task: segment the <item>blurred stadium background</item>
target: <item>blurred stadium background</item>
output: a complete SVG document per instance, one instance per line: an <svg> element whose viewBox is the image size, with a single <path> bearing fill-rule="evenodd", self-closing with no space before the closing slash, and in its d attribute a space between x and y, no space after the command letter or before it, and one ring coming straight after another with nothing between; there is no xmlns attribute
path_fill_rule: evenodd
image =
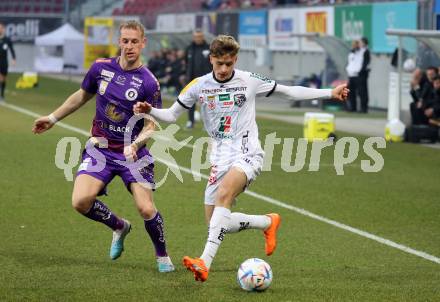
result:
<svg viewBox="0 0 440 302"><path fill-rule="evenodd" d="M425 37L416 40L412 34L401 36L402 60L391 64L393 54L398 46L398 37L385 34L390 29L415 31L420 30L436 30L440 25L437 21L440 11L439 1L432 0L418 1L346 1L294 0L290 1L248 0L244 1L224 0L127 0L123 1L107 0L88 1L78 0L0 1L0 17L6 25L7 34L14 41L18 58L17 65L10 68L12 72L36 71L41 72L82 73L96 57L113 55L118 51L114 44L117 40L117 28L121 20L136 19L142 22L149 31L150 46L145 49L144 55L146 62L155 55L153 51L161 51L166 64L171 65L170 60L179 60L178 49L184 50L190 42L192 29L201 28L208 36L223 33L231 34L239 40L242 46L238 68L253 66L253 71L267 75L281 82L303 84L315 84L327 86L347 78L345 67L351 41L365 36L370 40L371 60L369 82L370 108L387 111L389 99L400 96L401 118L406 124L410 123L409 104L412 100L409 94L411 74L415 67L425 69L430 66L440 66L438 39L430 40ZM66 32L64 28L39 41L37 37L50 33L67 23L71 24L78 33ZM158 71L160 76L166 72L162 69ZM83 34L84 42L77 35ZM396 87L403 87L400 94ZM398 71L403 75L400 79L397 75ZM166 86L168 78L161 82Z"/></svg>
<svg viewBox="0 0 440 302"><path fill-rule="evenodd" d="M390 120L389 103L407 126L411 123L409 108L411 83L415 68L440 67L439 51L440 1L338 1L306 0L280 1L258 0L239 1L227 0L0 0L0 21L6 25L6 34L13 40L18 64L10 66L5 100L7 105L0 106L0 191L0 227L3 231L0 248L0 301L105 301L123 300L180 301L344 301L440 301L440 188L440 158L437 144L415 144L392 143L380 151L385 161L384 169L378 173L363 173L360 168L363 155L347 166L345 176L337 176L333 168L333 146L324 152L320 171L287 173L280 168L281 146L276 146L272 172L264 172L251 189L258 193L284 202L288 207L279 207L248 195L240 197L237 210L261 213L279 211L285 218L280 232L281 244L277 254L267 260L274 270L274 283L266 293L252 296L239 290L235 282L236 267L248 257L263 256L260 234L230 236L215 261L216 274L204 285L195 284L181 267L172 277L157 274L140 223L120 182L111 186L112 193L106 202L116 211L135 222L135 233L129 237L127 251L116 264L106 259L109 233L102 227L86 221L70 209L71 183L65 181L63 173L53 163L57 141L63 136L77 136L84 144L86 137L78 134L89 129L94 110L93 101L64 122L77 128L80 132L58 127L38 139L29 132L35 116L47 114L76 89L85 71L96 58L116 55L117 27L122 20L137 19L148 29L149 44L143 54L146 64L157 58L161 62L154 72L161 81L166 105L171 104L182 84L177 78L185 73L182 50L191 42L192 31L200 27L209 39L218 34L230 34L237 38L242 46L237 67L269 76L282 83L328 87L346 80L345 66L351 41L365 36L369 39L372 58L369 77L370 111L367 116L347 113L333 103L290 103L276 99L269 102L259 100L257 106L261 137L276 130L278 137L301 137L304 111L329 111L335 114L337 137L354 136L362 143L369 136L384 136L385 125ZM186 173L184 185L172 176L154 196L165 217L171 254L177 265L182 254L193 254L201 249L206 233L202 212L203 182L195 182ZM291 207L301 208L403 245L397 249L316 220L298 214ZM25 90L15 86L23 72L38 72L39 85ZM184 149L173 154L181 166L190 167L191 150ZM199 124L192 132L179 131L178 138L204 136ZM407 246L419 251L420 255L403 252ZM165 170L165 165L157 164L158 176ZM186 117L181 117L178 124L184 128ZM395 30L394 35L387 35L388 30Z"/></svg>

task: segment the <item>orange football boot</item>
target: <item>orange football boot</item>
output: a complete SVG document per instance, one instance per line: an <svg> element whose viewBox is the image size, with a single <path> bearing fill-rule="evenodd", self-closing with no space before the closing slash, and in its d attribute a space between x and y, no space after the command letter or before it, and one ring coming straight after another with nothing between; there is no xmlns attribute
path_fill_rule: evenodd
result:
<svg viewBox="0 0 440 302"><path fill-rule="evenodd" d="M187 256L186 255L183 259L183 264L186 268L194 273L195 280L203 282L207 280L208 276L208 269L205 264L203 260L200 258L191 258Z"/></svg>
<svg viewBox="0 0 440 302"><path fill-rule="evenodd" d="M266 255L270 256L275 250L277 245L277 231L279 227L281 222L281 218L279 214L275 213L265 215L271 218L271 225L264 231L265 243L265 249Z"/></svg>

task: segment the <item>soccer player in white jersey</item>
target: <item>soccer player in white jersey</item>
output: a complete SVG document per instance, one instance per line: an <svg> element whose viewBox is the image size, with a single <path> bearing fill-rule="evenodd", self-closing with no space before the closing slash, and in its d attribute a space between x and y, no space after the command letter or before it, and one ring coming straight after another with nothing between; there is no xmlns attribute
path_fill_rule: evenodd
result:
<svg viewBox="0 0 440 302"><path fill-rule="evenodd" d="M213 67L213 72L193 80L181 92L176 102L169 109L157 109L146 103L139 102L133 107L134 113L148 113L160 120L173 123L182 112L199 102L205 129L212 138L212 149L210 159L212 167L205 193L205 209L206 219L209 224L209 232L205 248L200 258L183 257L183 265L194 273L195 280L203 282L207 280L212 261L226 233L233 233L245 229L259 229L264 230L266 255L271 255L276 247L276 234L281 220L279 215L274 213L266 215L249 215L241 213L231 213L231 207L235 199L260 173L263 163L264 154L259 141L256 120L255 99L256 95L264 95L268 97L275 94L289 99L306 100L332 98L345 101L349 92L345 84L332 89L315 89L296 86L282 86L272 80L254 73L235 69L240 46L232 36L220 35L210 44L210 61Z"/></svg>

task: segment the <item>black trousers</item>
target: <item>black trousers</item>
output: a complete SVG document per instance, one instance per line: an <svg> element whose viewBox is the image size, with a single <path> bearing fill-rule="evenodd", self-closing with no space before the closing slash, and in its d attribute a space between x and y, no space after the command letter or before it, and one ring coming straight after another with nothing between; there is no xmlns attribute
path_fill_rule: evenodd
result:
<svg viewBox="0 0 440 302"><path fill-rule="evenodd" d="M424 113L424 108L417 108L417 106L415 102L413 102L410 104L410 108L412 120L412 124L415 125L425 125L429 124L429 120Z"/></svg>
<svg viewBox="0 0 440 302"><path fill-rule="evenodd" d="M348 89L350 90L349 97L346 110L354 112L357 110L357 99L359 82L359 78L357 77L349 77L348 84Z"/></svg>
<svg viewBox="0 0 440 302"><path fill-rule="evenodd" d="M358 85L359 83L358 90L359 96L360 98L361 112L366 113L368 112L368 104L369 100L368 89L368 76L366 75L359 75L358 80L359 78Z"/></svg>

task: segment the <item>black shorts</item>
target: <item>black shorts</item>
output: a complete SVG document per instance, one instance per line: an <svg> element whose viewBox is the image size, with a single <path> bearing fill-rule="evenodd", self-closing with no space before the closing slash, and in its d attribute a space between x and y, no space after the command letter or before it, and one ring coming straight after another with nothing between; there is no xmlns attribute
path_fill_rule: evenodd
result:
<svg viewBox="0 0 440 302"><path fill-rule="evenodd" d="M0 64L0 74L4 75L5 77L8 73L8 65L6 64Z"/></svg>

